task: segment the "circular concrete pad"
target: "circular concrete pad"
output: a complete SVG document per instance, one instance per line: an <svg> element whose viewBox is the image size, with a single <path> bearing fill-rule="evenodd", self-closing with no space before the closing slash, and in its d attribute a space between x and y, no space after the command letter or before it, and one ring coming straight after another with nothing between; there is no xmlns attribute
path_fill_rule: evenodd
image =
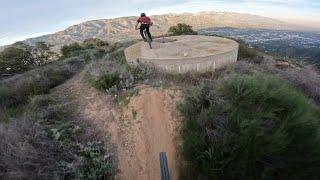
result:
<svg viewBox="0 0 320 180"><path fill-rule="evenodd" d="M226 65L236 62L238 54L238 43L232 40L213 36L190 35L186 36L175 36L157 39L152 43L153 49L150 49L147 43L141 42L133 45L125 50L126 59L129 64L136 64L137 62L146 63L151 63L160 69L170 73L184 73L192 71L200 72L213 71Z"/></svg>

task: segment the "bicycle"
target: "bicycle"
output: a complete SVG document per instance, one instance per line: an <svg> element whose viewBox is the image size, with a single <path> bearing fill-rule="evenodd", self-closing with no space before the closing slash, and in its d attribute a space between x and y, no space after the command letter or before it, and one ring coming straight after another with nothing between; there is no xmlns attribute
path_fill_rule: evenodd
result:
<svg viewBox="0 0 320 180"><path fill-rule="evenodd" d="M152 40L150 36L149 38L149 36L146 29L144 29L143 32L144 36L146 39L149 45L150 49L152 49Z"/></svg>

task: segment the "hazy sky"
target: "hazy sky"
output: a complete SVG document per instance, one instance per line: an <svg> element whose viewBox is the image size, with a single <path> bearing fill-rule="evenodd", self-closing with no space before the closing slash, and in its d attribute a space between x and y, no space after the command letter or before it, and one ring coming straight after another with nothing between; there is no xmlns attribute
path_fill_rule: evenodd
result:
<svg viewBox="0 0 320 180"><path fill-rule="evenodd" d="M284 20L288 20L292 22L311 24L320 26L320 0L131 0L127 1L121 0L0 0L0 45L10 44L18 40L55 32L66 28L71 25L79 23L88 20L133 15L139 15L141 11L150 14L179 13L186 12L190 12L211 11L209 10L220 11L235 12L255 14Z"/></svg>

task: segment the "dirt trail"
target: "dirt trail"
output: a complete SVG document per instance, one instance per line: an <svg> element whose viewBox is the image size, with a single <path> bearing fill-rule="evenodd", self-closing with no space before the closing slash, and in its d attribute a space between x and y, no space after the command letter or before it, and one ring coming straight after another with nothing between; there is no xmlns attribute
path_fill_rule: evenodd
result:
<svg viewBox="0 0 320 180"><path fill-rule="evenodd" d="M161 179L159 157L159 152L167 152L168 162L170 170L171 179L178 179L178 171L176 162L177 154L177 144L178 142L177 135L179 131L178 129L180 122L177 116L176 106L176 102L181 99L178 92L173 90L159 90L149 87L141 87L141 90L138 96L132 98L128 106L124 111L122 119L125 126L121 126L122 137L121 140L124 140L124 146L119 146L119 166L122 172L119 175L119 179L156 180Z"/></svg>
<svg viewBox="0 0 320 180"><path fill-rule="evenodd" d="M84 77L84 71L74 77L58 88L58 90L68 95L76 97L79 103L78 109L79 113L79 119L83 119L91 122L97 125L99 131L103 132L105 136L111 135L112 142L116 145L118 160L118 173L115 179L124 180L156 180L161 179L160 170L159 153L163 151L167 152L169 166L171 179L178 179L177 157L178 159L177 149L179 145L178 129L180 125L180 120L177 115L176 102L181 100L181 92L174 90L161 90L141 85L139 95L132 97L128 106L120 110L116 106L111 96L106 95L106 93L101 92L90 86Z"/></svg>

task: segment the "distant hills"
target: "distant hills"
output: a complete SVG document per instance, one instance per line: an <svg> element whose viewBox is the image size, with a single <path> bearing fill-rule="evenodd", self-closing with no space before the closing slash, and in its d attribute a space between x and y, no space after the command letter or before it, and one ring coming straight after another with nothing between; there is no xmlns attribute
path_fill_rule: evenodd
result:
<svg viewBox="0 0 320 180"><path fill-rule="evenodd" d="M199 31L200 34L211 35L217 35L225 37L229 37L237 39L241 39L249 45L253 47L257 47L261 50L278 55L284 58L288 58L293 59L300 61L306 62L309 64L317 64L320 68L320 34L313 32L307 32L289 31L283 30L257 29L253 29L221 28L207 28Z"/></svg>
<svg viewBox="0 0 320 180"><path fill-rule="evenodd" d="M265 17L247 14L220 12L204 12L200 13L194 14L189 13L179 14L168 14L151 16L154 22L152 29L153 34L156 35L166 34L169 28L170 27L179 23L185 23L191 25L196 29L199 29L213 27L224 27L247 28L283 29L294 29L295 27L281 21ZM112 42L134 39L140 36L139 34L134 28L137 17L130 16L132 17L123 17L112 19L104 19L88 21L80 24L74 25L62 31L52 34L28 39L22 42L24 42L30 45L34 45L38 41L42 41L53 46L53 50L58 51L61 46L69 44L73 42L80 42L90 38L98 38Z"/></svg>

